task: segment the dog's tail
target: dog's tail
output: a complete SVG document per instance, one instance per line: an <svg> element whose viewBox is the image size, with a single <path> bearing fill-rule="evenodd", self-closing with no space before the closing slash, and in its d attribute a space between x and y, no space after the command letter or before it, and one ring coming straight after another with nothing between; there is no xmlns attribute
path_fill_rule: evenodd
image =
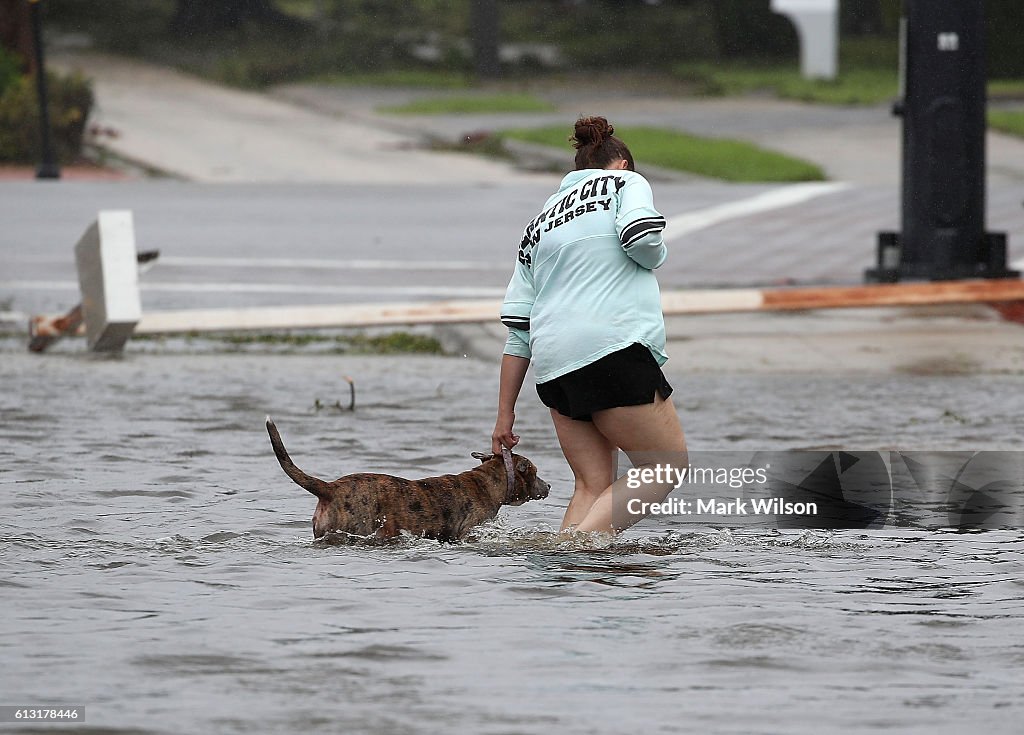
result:
<svg viewBox="0 0 1024 735"><path fill-rule="evenodd" d="M324 498L328 496L328 483L305 473L294 464L285 448L279 432L271 417L267 416L266 425L275 454L283 470L293 481L319 498Z"/></svg>

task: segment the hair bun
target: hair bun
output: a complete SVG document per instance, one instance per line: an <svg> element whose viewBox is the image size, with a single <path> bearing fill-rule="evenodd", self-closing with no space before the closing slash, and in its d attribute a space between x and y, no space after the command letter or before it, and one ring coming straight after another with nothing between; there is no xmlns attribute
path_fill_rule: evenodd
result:
<svg viewBox="0 0 1024 735"><path fill-rule="evenodd" d="M609 138L614 134L614 127L603 117L595 116L593 117L581 117L576 121L574 133L572 140L575 148L579 149L585 146L599 145Z"/></svg>

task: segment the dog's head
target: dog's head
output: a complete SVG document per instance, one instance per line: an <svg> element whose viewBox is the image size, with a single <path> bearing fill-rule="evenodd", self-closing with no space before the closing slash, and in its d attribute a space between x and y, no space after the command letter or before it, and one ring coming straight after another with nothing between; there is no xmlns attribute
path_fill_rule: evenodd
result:
<svg viewBox="0 0 1024 735"><path fill-rule="evenodd" d="M503 504L510 505L520 505L531 500L543 499L547 497L550 489L550 484L539 478L536 466L528 458L512 453L511 457L514 476L511 489L503 500ZM505 465L502 455L475 453L472 455L483 463L491 461L499 463L504 471Z"/></svg>
<svg viewBox="0 0 1024 735"><path fill-rule="evenodd" d="M531 500L547 499L550 489L550 484L539 477L537 467L527 458L513 454L512 458L516 477L513 486L512 497L507 499L507 504L518 505Z"/></svg>

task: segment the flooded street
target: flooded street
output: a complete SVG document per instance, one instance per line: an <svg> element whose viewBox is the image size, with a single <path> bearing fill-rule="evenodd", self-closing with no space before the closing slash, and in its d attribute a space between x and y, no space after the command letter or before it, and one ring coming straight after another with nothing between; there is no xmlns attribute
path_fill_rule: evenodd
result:
<svg viewBox="0 0 1024 735"><path fill-rule="evenodd" d="M960 534L935 531L729 531L649 518L606 548L583 548L554 535L572 485L544 408L528 388L519 408L520 449L553 485L549 499L507 509L461 545L409 539L387 546L313 544L309 523L316 499L285 478L271 452L262 419L273 414L297 465L327 479L360 470L419 477L467 469L489 444L497 365L460 357L323 355L139 349L118 360L87 357L75 343L49 356L30 356L13 339L0 346L0 584L3 588L3 704L84 704L84 725L0 726L2 731L146 733L218 732L529 733L658 732L1014 732L1024 709L1021 687L1024 536L1018 530ZM840 444L854 447L1011 448L1019 437L1019 416L1011 400L1024 386L1021 376L870 376L675 375L668 369L692 448L784 448ZM341 375L356 380L357 409L348 412L348 387Z"/></svg>
<svg viewBox="0 0 1024 735"><path fill-rule="evenodd" d="M939 283L1024 272L1024 74L1011 4L955 3L923 12L919 3L862 3L802 2L720 3L374 3L178 1L154 3L4 3L0 75L0 415L0 735L851 735L1019 735L1024 717L1024 340L1016 285ZM557 534L574 482L530 375L517 408L518 452L535 462L551 495L501 512L457 544L404 536L390 543L313 541L311 519L318 499L286 477L271 448L264 417L272 416L296 465L322 479L369 471L416 479L467 470L488 450L496 413L502 303L512 272L547 255L520 253L525 227L545 208L548 227L580 226L588 208L562 193L557 214L545 204L570 169L612 170L606 225L575 247L662 237L669 255L656 272L666 318L667 373L692 456L758 455L763 467L798 448L828 455L800 477L868 487L832 505L887 521L855 530L726 523L677 514L650 517L614 539ZM82 339L65 339L44 355L28 354L24 326L80 305L94 337L100 300L105 320L137 333L121 358L91 356ZM566 272L563 318L621 325L646 320L602 265ZM897 498L892 456L960 451L947 496ZM6 721L12 708L85 708L77 722ZM50 124L59 156L94 162L42 183ZM327 328L319 332L195 336L222 317L237 329ZM381 323L369 311L413 330L391 342L343 327ZM44 69L51 77L52 116L26 109ZM842 76L795 69L843 48ZM627 197L625 165L649 178L654 199ZM445 321L470 301L491 316L470 325ZM902 479L934 478L911 459ZM986 78L995 104L985 130ZM862 290L866 276L896 284Z"/></svg>

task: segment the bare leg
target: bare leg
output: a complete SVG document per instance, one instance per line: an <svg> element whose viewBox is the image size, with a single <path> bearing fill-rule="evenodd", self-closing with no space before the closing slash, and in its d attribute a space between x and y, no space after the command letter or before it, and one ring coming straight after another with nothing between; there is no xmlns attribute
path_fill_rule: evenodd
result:
<svg viewBox="0 0 1024 735"><path fill-rule="evenodd" d="M598 498L614 480L615 463L617 448L589 422L570 419L551 409L552 418L561 448L575 477L575 488L561 525L562 531L581 522Z"/></svg>
<svg viewBox="0 0 1024 735"><path fill-rule="evenodd" d="M626 452L634 466L640 468L667 465L680 469L686 465L686 452L685 437L672 401L656 395L654 404L613 408L593 413L594 428L613 445L621 448ZM584 518L577 526L577 530L588 531L618 532L641 520L643 516L630 513L628 507L630 499L637 498L646 502L661 502L674 487L674 482L645 484L640 489L629 489L626 484L627 478L623 476L606 488L592 505Z"/></svg>

